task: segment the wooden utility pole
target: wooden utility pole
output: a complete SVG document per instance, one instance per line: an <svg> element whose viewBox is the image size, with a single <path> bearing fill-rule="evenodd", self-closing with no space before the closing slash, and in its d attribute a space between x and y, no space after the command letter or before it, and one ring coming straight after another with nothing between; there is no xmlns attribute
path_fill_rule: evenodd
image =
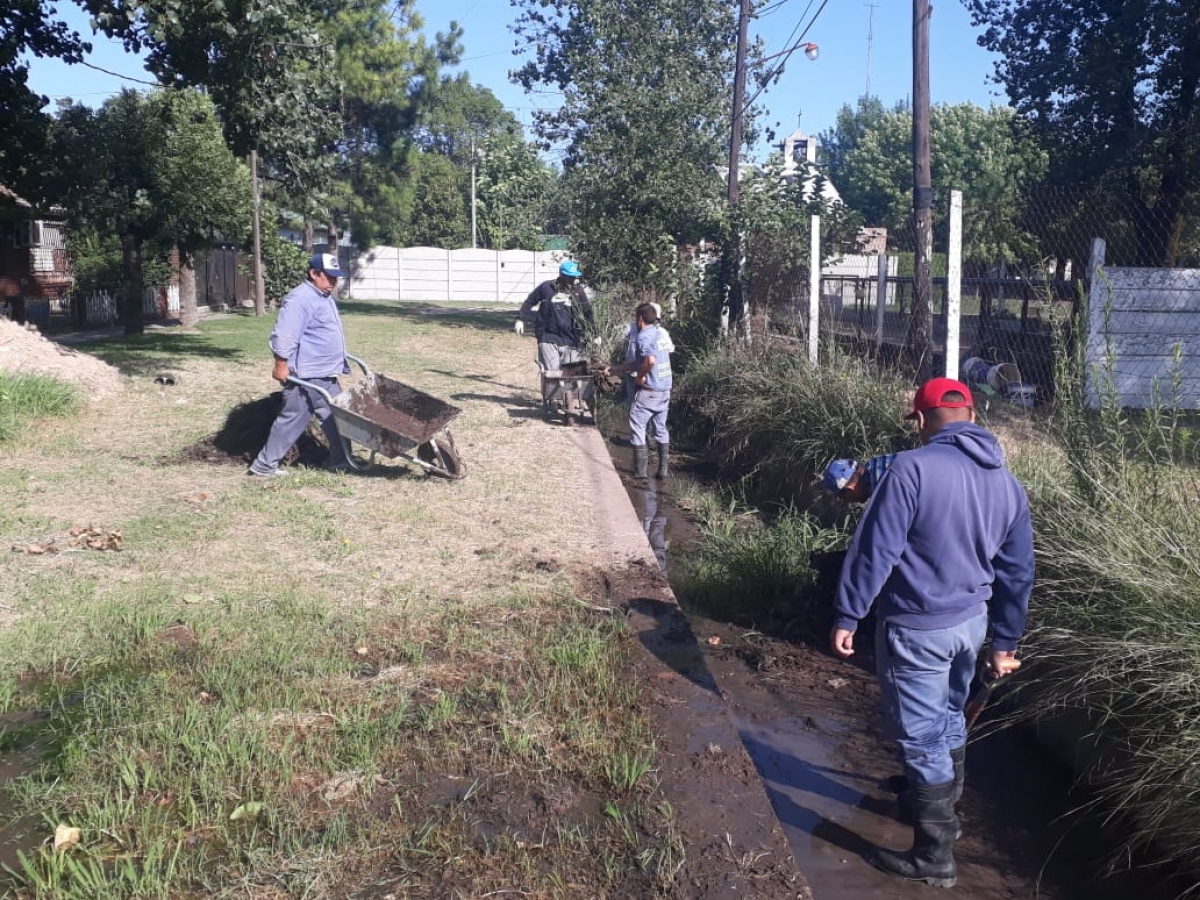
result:
<svg viewBox="0 0 1200 900"><path fill-rule="evenodd" d="M744 314L741 284L741 238L733 213L740 199L740 150L743 138L743 118L745 110L745 87L748 28L751 11L751 0L740 0L736 50L729 150L727 195L730 212L731 232L724 243L722 258L722 283L724 291L722 317L722 331L727 323L731 326L739 325Z"/></svg>
<svg viewBox="0 0 1200 900"><path fill-rule="evenodd" d="M740 198L739 182L740 152L743 136L743 119L745 103L745 86L748 27L751 11L751 0L740 0L737 44L736 48L730 143L729 147L728 200L731 206L736 205Z"/></svg>
<svg viewBox="0 0 1200 900"><path fill-rule="evenodd" d="M918 381L923 383L933 375L932 307L932 196L930 144L929 20L932 10L929 0L913 0L913 147L914 177L913 202L915 230L913 324L910 348L917 364Z"/></svg>
<svg viewBox="0 0 1200 900"><path fill-rule="evenodd" d="M250 152L250 165L252 184L252 240L255 314L260 316L265 314L265 284L262 259L260 201L260 186L258 174L258 152L253 148Z"/></svg>

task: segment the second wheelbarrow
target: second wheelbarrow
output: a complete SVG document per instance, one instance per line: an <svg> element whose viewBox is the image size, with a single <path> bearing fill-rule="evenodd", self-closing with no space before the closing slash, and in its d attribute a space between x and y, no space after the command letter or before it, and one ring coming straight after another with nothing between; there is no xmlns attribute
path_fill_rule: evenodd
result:
<svg viewBox="0 0 1200 900"><path fill-rule="evenodd" d="M396 380L372 371L361 358L346 354L363 370L363 379L335 397L318 385L291 376L288 381L319 392L330 404L339 433L346 443L348 463L355 469L363 471L374 465L377 457L399 458L442 477L459 479L465 476L465 469L447 425L463 411L431 395ZM358 444L370 452L367 461L354 457L352 444Z"/></svg>

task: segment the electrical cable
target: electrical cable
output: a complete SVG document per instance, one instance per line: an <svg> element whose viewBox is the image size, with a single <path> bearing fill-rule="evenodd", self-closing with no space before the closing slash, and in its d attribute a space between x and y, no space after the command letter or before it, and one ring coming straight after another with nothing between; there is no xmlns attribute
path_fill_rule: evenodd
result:
<svg viewBox="0 0 1200 900"><path fill-rule="evenodd" d="M787 50L777 66L769 73L753 96L742 106L741 112L744 116L745 112L763 92L771 82L782 74L783 68L789 58L800 46L820 15L828 4L829 0L824 0L793 46Z"/></svg>

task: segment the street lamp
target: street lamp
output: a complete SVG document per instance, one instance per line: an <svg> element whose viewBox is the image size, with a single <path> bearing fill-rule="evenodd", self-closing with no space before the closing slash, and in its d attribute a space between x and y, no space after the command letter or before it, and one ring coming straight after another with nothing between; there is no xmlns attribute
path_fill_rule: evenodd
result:
<svg viewBox="0 0 1200 900"><path fill-rule="evenodd" d="M815 61L819 55L819 48L817 44L812 42L805 43L804 51L807 58Z"/></svg>

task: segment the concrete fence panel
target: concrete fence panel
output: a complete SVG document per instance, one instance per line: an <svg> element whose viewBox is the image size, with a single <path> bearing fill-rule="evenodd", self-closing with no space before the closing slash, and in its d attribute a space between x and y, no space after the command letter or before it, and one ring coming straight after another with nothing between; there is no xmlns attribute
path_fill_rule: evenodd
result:
<svg viewBox="0 0 1200 900"><path fill-rule="evenodd" d="M538 283L555 276L562 254L557 252L518 250L495 251L469 248L450 250L427 247L375 247L349 260L350 276L340 288L341 298L351 300L420 301L463 303L483 303L496 302L520 304Z"/></svg>

